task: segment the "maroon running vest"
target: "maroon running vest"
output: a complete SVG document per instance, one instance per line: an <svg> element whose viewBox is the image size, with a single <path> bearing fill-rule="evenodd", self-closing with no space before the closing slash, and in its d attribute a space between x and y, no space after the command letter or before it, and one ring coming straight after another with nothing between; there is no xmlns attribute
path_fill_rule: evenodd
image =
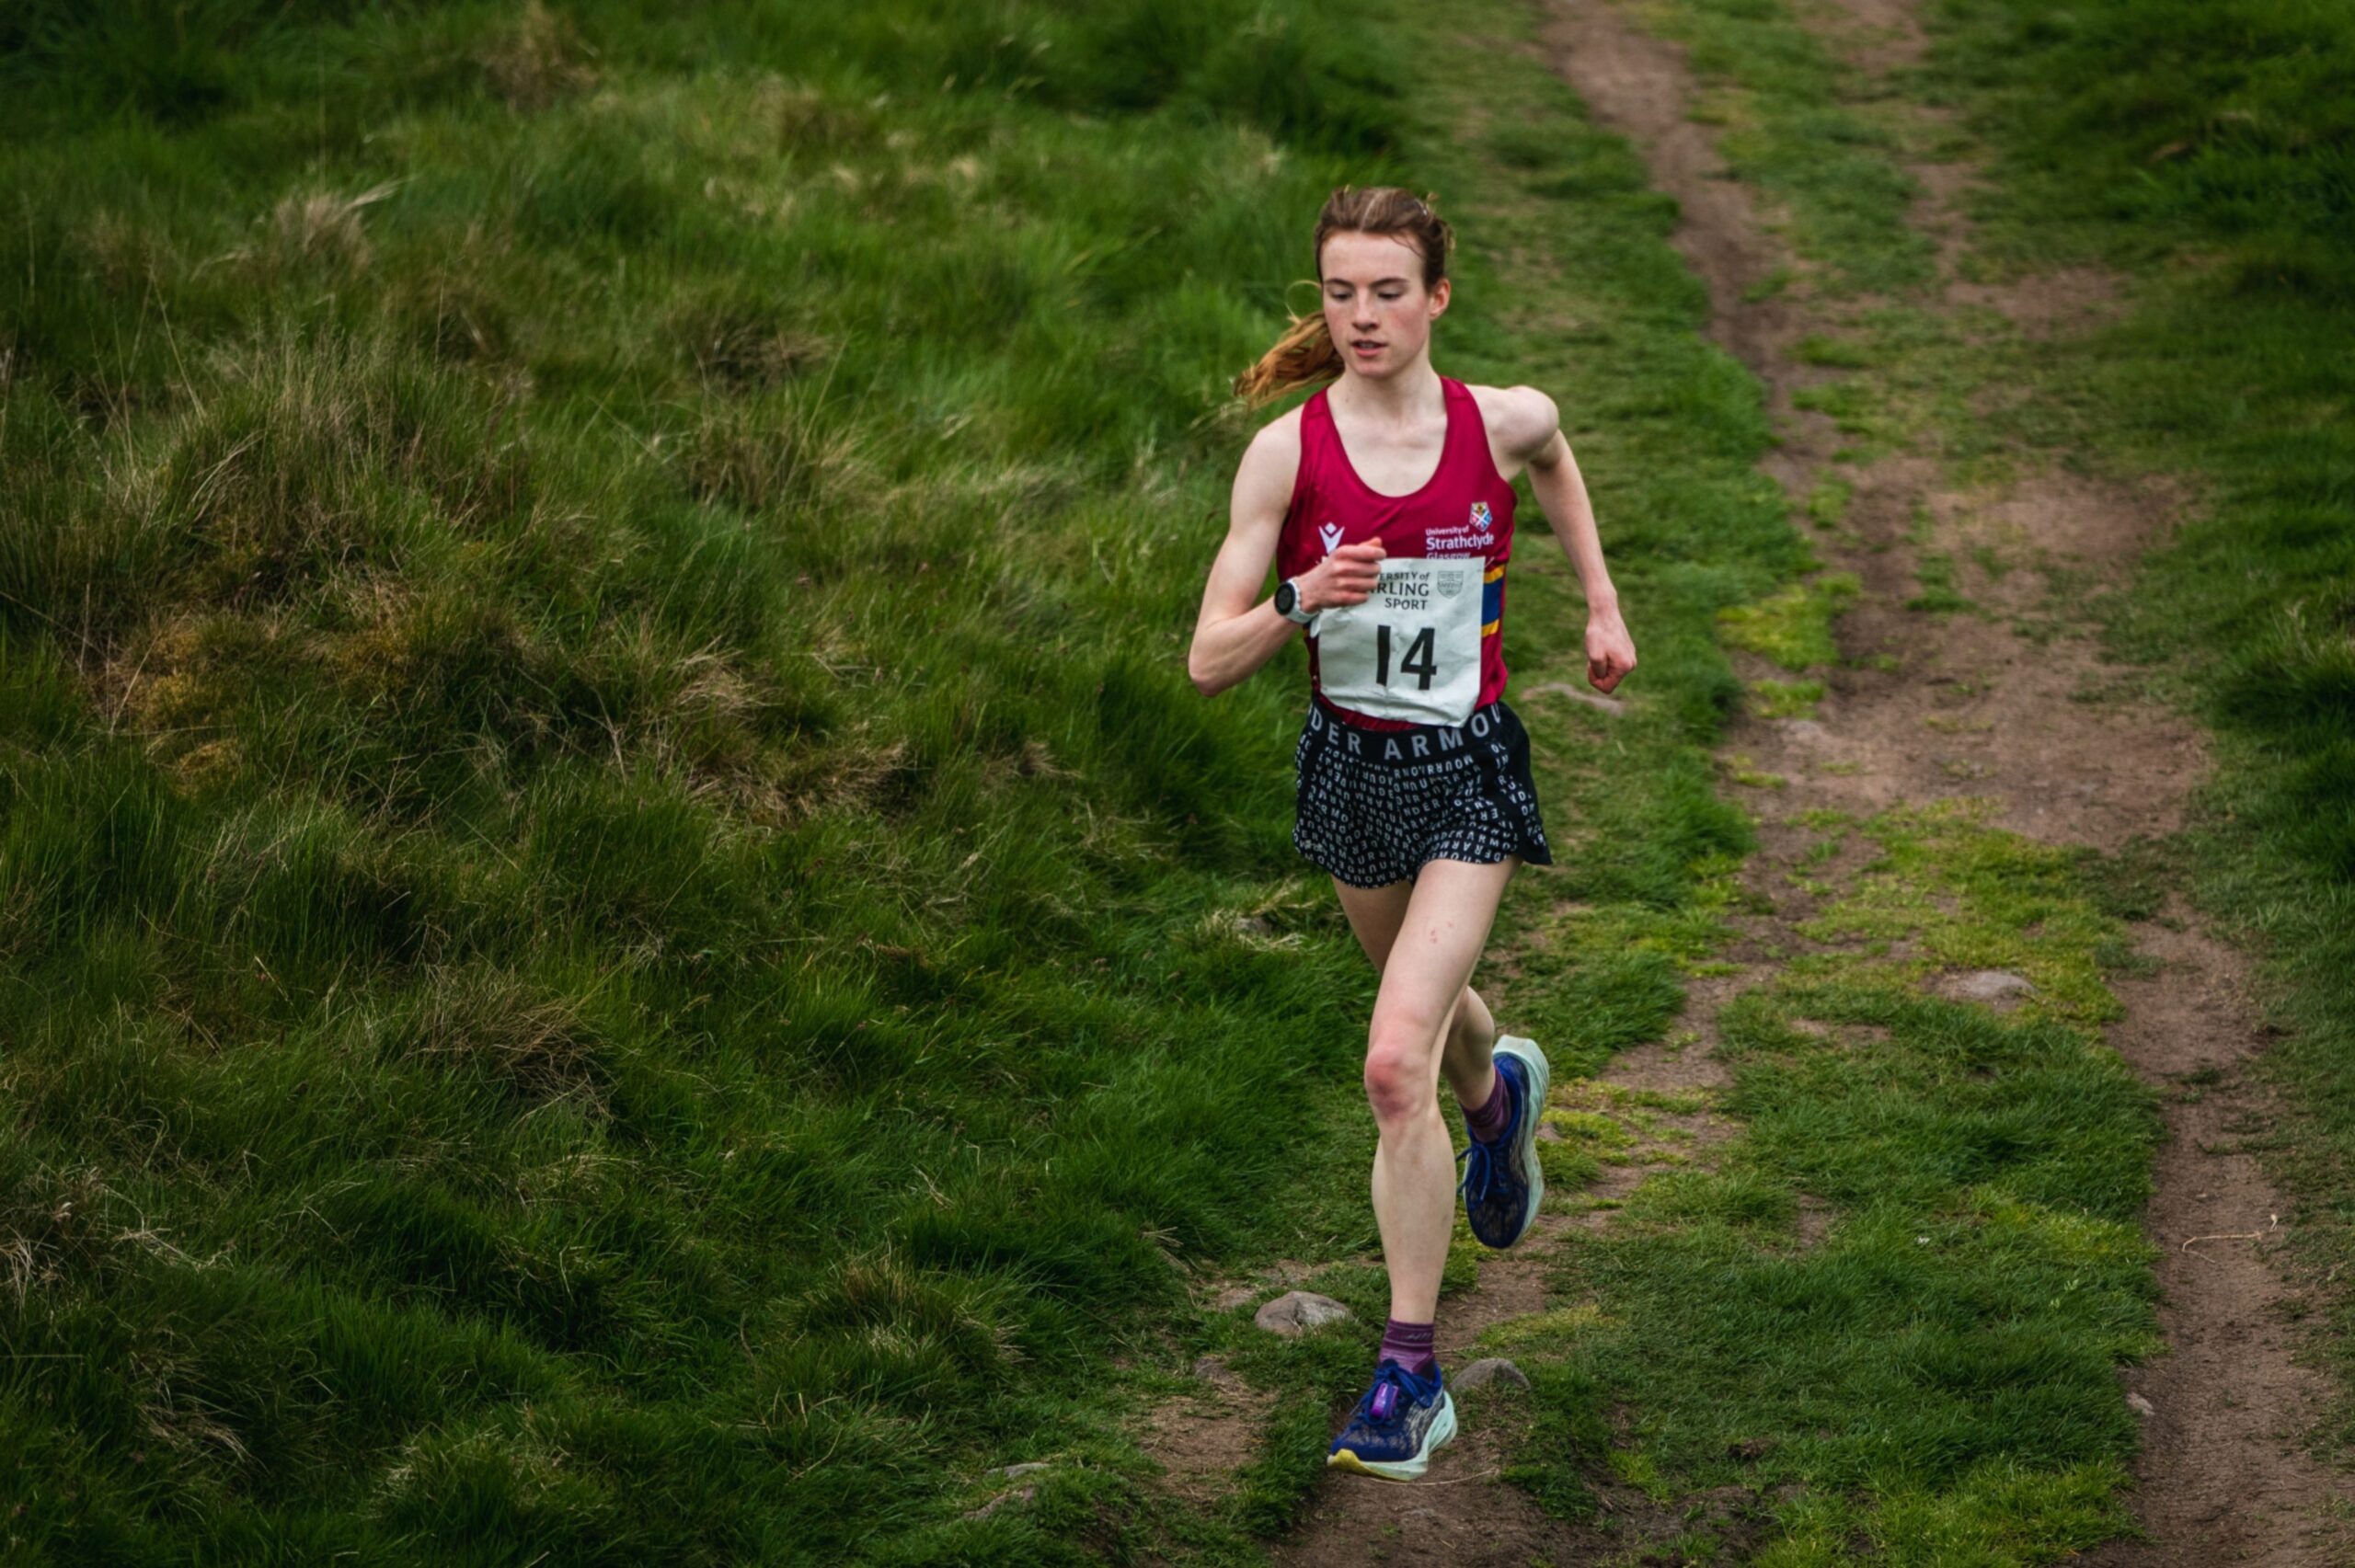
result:
<svg viewBox="0 0 2355 1568"><path fill-rule="evenodd" d="M1464 383L1442 376L1448 424L1441 460L1430 481L1411 495L1393 498L1373 490L1358 475L1341 446L1323 388L1302 405L1299 469L1276 552L1279 580L1301 576L1339 545L1381 538L1388 557L1483 557L1479 691L1475 706L1484 706L1502 696L1507 678L1500 632L1504 581L1513 534L1514 490L1496 468L1476 400ZM1381 730L1416 727L1409 722L1356 713L1322 696L1315 638L1308 639L1312 697L1353 724Z"/></svg>

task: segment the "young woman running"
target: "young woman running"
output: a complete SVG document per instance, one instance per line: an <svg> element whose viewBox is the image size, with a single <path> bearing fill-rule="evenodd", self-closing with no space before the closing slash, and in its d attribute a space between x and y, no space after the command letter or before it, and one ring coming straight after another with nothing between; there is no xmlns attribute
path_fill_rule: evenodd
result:
<svg viewBox="0 0 2355 1568"><path fill-rule="evenodd" d="M1473 1233L1488 1247L1511 1247L1534 1220L1544 1193L1534 1138L1549 1082L1547 1059L1532 1039L1497 1035L1489 1010L1468 983L1508 882L1521 863L1551 864L1521 720L1505 703L1500 624L1513 532L1513 476L1522 469L1586 590L1588 681L1609 692L1636 664L1580 477L1549 397L1534 388L1472 386L1437 374L1429 360L1430 326L1447 308L1452 230L1423 200L1397 188L1339 189L1323 208L1313 238L1323 302L1235 383L1253 406L1305 385L1332 383L1260 429L1246 450L1234 487L1230 532L1211 570L1188 664L1205 695L1239 683L1305 628L1312 700L1296 750L1295 848L1331 875L1346 917L1380 976L1362 1079L1379 1132L1371 1190L1391 1284L1390 1313L1372 1384L1329 1450L1328 1464L1390 1479L1412 1480L1455 1431L1454 1411L1432 1347L1437 1299L1458 1190ZM1464 1111L1471 1147L1455 1157L1435 1088L1442 1072ZM1258 597L1272 558L1281 582L1271 599Z"/></svg>

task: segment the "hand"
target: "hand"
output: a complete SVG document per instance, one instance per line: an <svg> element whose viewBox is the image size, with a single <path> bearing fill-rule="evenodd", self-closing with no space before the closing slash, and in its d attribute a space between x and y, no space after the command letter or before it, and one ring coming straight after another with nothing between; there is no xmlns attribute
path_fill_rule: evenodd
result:
<svg viewBox="0 0 2355 1568"><path fill-rule="evenodd" d="M1328 610L1335 605L1361 605L1383 578L1383 541L1370 538L1361 544L1344 544L1294 579L1300 586L1300 606L1304 610Z"/></svg>
<svg viewBox="0 0 2355 1568"><path fill-rule="evenodd" d="M1296 578L1302 608L1315 612L1336 605L1361 603L1379 582L1379 563L1386 552L1378 539L1338 546L1314 567Z"/></svg>
<svg viewBox="0 0 2355 1568"><path fill-rule="evenodd" d="M1591 611L1585 637L1590 684L1607 694L1637 663L1633 642L1616 609Z"/></svg>

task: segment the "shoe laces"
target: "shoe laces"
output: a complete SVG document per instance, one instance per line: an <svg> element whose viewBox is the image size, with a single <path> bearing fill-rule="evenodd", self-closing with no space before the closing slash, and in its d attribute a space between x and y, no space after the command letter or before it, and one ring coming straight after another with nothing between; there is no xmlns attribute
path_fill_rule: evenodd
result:
<svg viewBox="0 0 2355 1568"><path fill-rule="evenodd" d="M1503 1149L1507 1137L1501 1134L1494 1145L1483 1141L1476 1134L1470 1134L1467 1129L1468 1146L1456 1159L1466 1166L1458 1188L1476 1204L1486 1200L1490 1193L1495 1173L1495 1151ZM1511 1097L1515 1092L1511 1082L1507 1082L1507 1093ZM1497 1070L1501 1081L1504 1077L1505 1070L1499 1065ZM1507 1129L1509 1135L1512 1125L1509 1120Z"/></svg>
<svg viewBox="0 0 2355 1568"><path fill-rule="evenodd" d="M1385 1360L1377 1368L1374 1382L1365 1397L1362 1407L1365 1418L1370 1425L1379 1427L1396 1425L1404 1418L1407 1406L1419 1398L1413 1376L1396 1361Z"/></svg>
<svg viewBox="0 0 2355 1568"><path fill-rule="evenodd" d="M1488 1198L1494 1177L1493 1159L1488 1148L1476 1138L1456 1158L1465 1167L1457 1189L1476 1206Z"/></svg>

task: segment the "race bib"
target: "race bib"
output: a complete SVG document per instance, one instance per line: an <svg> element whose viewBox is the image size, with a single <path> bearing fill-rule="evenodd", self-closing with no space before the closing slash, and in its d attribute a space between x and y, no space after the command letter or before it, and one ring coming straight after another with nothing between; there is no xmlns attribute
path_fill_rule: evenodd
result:
<svg viewBox="0 0 2355 1568"><path fill-rule="evenodd" d="M1479 687L1483 557L1385 558L1380 564L1380 582L1361 603L1330 606L1318 612L1315 628L1320 690L1331 702L1366 715L1408 722L1461 725L1475 708Z"/></svg>

